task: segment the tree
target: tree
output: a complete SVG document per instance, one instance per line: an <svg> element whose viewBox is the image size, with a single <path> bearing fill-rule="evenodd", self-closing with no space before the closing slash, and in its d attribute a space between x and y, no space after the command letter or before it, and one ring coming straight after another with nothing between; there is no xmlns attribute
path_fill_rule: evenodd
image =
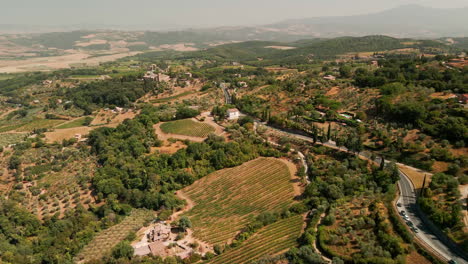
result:
<svg viewBox="0 0 468 264"><path fill-rule="evenodd" d="M130 259L133 255L134 254L134 250L133 248L128 241L122 241L115 246L112 251L112 255L115 259L124 258Z"/></svg>
<svg viewBox="0 0 468 264"><path fill-rule="evenodd" d="M351 77L352 73L351 71L351 67L347 65L340 67L339 72L340 72L340 76L343 78L347 78Z"/></svg>
<svg viewBox="0 0 468 264"><path fill-rule="evenodd" d="M192 227L192 224L189 218L185 216L182 216L179 221L179 224L178 224L181 229L185 232L186 230L187 229Z"/></svg>

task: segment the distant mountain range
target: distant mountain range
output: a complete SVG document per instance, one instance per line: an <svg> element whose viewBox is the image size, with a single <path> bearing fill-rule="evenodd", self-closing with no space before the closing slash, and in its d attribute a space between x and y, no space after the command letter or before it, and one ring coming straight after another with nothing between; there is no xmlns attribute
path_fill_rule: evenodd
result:
<svg viewBox="0 0 468 264"><path fill-rule="evenodd" d="M160 38L177 33L182 42L199 42L199 40L214 41L243 41L252 40L275 41L294 41L302 39L321 38L330 38L344 36L384 35L401 38L422 38L431 39L445 37L468 37L468 7L464 8L440 9L414 5L407 5L377 13L361 15L329 17L319 17L288 20L269 25L246 27L223 27L204 29L185 29L181 27L157 25L94 25L90 24L76 25L51 26L47 27L34 25L0 25L0 33L10 34L15 33L30 33L59 32L78 30L89 30L153 31L158 36L160 43L165 41ZM192 37L196 41L191 41Z"/></svg>
<svg viewBox="0 0 468 264"><path fill-rule="evenodd" d="M407 5L377 13L363 15L332 17L321 17L289 20L267 26L269 28L275 29L288 32L292 34L311 35L315 37L361 36L377 34L400 37L434 38L450 36L455 37L464 37L468 36L468 7L463 8L441 9L427 7L416 5Z"/></svg>

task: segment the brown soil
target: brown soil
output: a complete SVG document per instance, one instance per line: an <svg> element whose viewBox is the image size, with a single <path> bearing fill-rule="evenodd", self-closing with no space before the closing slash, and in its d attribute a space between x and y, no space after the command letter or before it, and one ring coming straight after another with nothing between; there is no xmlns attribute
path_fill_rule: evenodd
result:
<svg viewBox="0 0 468 264"><path fill-rule="evenodd" d="M406 256L406 263L417 264L431 264L431 262L415 251L413 250L411 253Z"/></svg>
<svg viewBox="0 0 468 264"><path fill-rule="evenodd" d="M333 87L324 95L329 96L331 96L335 95L339 93L340 89L339 87Z"/></svg>
<svg viewBox="0 0 468 264"><path fill-rule="evenodd" d="M436 173L440 172L444 172L447 171L449 164L450 163L439 161L435 161L432 167L434 172Z"/></svg>
<svg viewBox="0 0 468 264"><path fill-rule="evenodd" d="M0 61L0 72L8 73L23 72L34 70L52 70L64 68L70 68L74 64L98 65L101 62L112 61L121 58L138 54L139 52L128 52L112 54L90 58L91 55L85 52L75 51L70 51L70 53L62 56L46 57L34 58L22 60L8 60Z"/></svg>
<svg viewBox="0 0 468 264"><path fill-rule="evenodd" d="M87 127L84 126L80 127L71 128L63 129L57 129L54 131L45 133L45 138L47 142L61 142L65 139L70 139L74 137L78 134L82 137L86 136L91 131L98 127Z"/></svg>
<svg viewBox="0 0 468 264"><path fill-rule="evenodd" d="M297 166L292 162L286 159L280 159L288 168L290 172L291 178L291 180L293 181L294 195L296 196L300 196L302 193L304 188L305 187L301 186L301 179L296 176L297 170Z"/></svg>
<svg viewBox="0 0 468 264"><path fill-rule="evenodd" d="M159 151L159 153L164 154L173 154L177 152L179 150L187 147L183 142L179 141L178 141L174 143L170 143L169 141L165 142L167 143L166 145L159 147L155 147L151 149L151 152L154 153L155 151Z"/></svg>

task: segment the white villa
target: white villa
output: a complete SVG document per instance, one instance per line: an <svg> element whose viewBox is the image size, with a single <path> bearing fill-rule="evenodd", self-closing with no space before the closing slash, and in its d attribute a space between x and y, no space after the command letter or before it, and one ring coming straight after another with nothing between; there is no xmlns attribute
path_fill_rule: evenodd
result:
<svg viewBox="0 0 468 264"><path fill-rule="evenodd" d="M240 116L240 111L236 108L231 108L233 109L228 109L227 112L227 116L228 120L235 120L239 118Z"/></svg>

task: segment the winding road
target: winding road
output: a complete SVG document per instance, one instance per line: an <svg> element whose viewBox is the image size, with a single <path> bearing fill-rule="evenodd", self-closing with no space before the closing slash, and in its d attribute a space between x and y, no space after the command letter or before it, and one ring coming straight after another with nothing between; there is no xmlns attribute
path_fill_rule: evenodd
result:
<svg viewBox="0 0 468 264"><path fill-rule="evenodd" d="M398 182L399 189L401 194L398 200L398 204L401 204L400 211L404 210L409 220L416 228L417 232L410 229L413 235L417 238L418 242L433 253L433 254L446 261L453 260L457 263L468 264L467 258L461 256L468 254L455 245L449 245L450 242L443 243L445 240L442 231L429 223L423 221L423 213L418 208L416 203L417 197L414 186L408 177L399 169L400 179ZM257 126L261 124L268 127L268 128L292 137L313 143L313 138L306 136L285 131L272 127L258 121L255 121ZM324 146L342 151L347 151L346 147L338 147L335 142L329 141L324 143L316 142L316 144L320 144ZM364 151L356 154L361 157L368 159L370 159L372 153ZM373 160L378 163L382 162L380 157ZM401 220L405 221L400 213ZM386 164L391 161L385 160Z"/></svg>

